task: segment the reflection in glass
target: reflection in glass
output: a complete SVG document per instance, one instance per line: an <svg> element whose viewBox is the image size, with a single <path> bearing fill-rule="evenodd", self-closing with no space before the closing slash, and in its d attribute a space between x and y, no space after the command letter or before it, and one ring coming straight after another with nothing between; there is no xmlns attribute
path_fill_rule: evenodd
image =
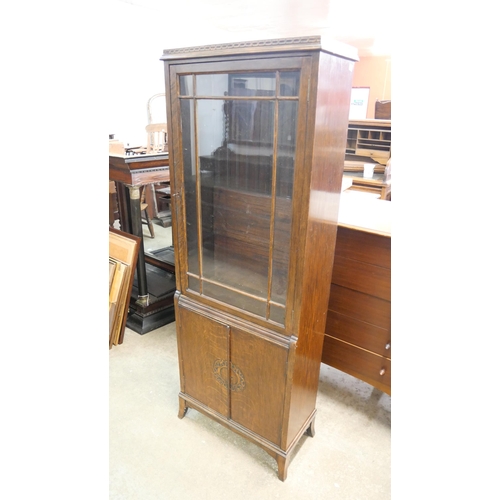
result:
<svg viewBox="0 0 500 500"><path fill-rule="evenodd" d="M196 186L196 166L193 136L194 108L194 100L181 100L181 123L184 173L184 195L186 207L190 207L186 211L186 227L187 241L188 263L188 272L198 275L200 274L198 255L198 228L196 208L196 201L197 197Z"/></svg>
<svg viewBox="0 0 500 500"><path fill-rule="evenodd" d="M290 247L292 199L295 159L288 148L278 148L276 179L276 191L274 221L273 253L272 270L272 283L271 300L284 305L286 300L286 293L288 282L288 267ZM284 144L288 146L292 137L295 144L296 122L298 107L298 101L279 101L279 116L280 122L285 124L278 129L278 146Z"/></svg>
<svg viewBox="0 0 500 500"><path fill-rule="evenodd" d="M276 73L243 73L230 75L230 83L229 96L244 96L248 97L261 96L267 96L271 97L276 95Z"/></svg>
<svg viewBox="0 0 500 500"><path fill-rule="evenodd" d="M193 94L193 75L183 75L181 76L180 77L180 95L185 96L192 96Z"/></svg>
<svg viewBox="0 0 500 500"><path fill-rule="evenodd" d="M196 75L196 95L209 97L238 96L243 96L247 97L256 96L276 96L276 73L247 73L229 74L225 73L221 74L204 74Z"/></svg>
<svg viewBox="0 0 500 500"><path fill-rule="evenodd" d="M279 96L298 96L300 77L300 71L293 71L291 72L280 72L280 89Z"/></svg>
<svg viewBox="0 0 500 500"><path fill-rule="evenodd" d="M224 117L223 110L224 102L219 100L198 100L197 105L197 119L200 159L203 238L203 274L205 278L230 287L234 287L262 298L266 300L267 294L268 256L270 240L270 223L271 201L269 194L271 182L272 161L269 157L264 165L268 169L268 176L262 176L263 185L253 177L259 173L259 152L258 143L253 155L238 155L223 147L224 143ZM203 293L207 294L208 288L204 286ZM210 150L216 154L207 154ZM253 192L249 192L250 185Z"/></svg>

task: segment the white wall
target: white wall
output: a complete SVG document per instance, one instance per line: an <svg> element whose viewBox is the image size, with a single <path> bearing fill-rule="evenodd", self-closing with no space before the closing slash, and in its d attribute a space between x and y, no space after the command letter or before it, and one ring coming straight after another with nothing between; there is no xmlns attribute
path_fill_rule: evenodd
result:
<svg viewBox="0 0 500 500"><path fill-rule="evenodd" d="M105 0L106 18L108 65L106 93L109 104L106 120L108 130L126 143L143 143L145 135L144 128L147 123L147 100L156 93L164 92L163 63L159 60L164 49L247 40L323 34L341 39L352 36L368 39L380 35L377 19L384 18L388 8L388 0L381 0L376 3L366 0L357 1L356 8L339 0L254 0L184 0L180 2L161 0Z"/></svg>

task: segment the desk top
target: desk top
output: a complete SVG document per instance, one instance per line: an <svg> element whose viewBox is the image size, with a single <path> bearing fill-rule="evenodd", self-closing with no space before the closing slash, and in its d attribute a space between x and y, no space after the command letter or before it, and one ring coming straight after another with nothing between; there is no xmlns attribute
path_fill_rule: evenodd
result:
<svg viewBox="0 0 500 500"><path fill-rule="evenodd" d="M377 199L378 195L369 193L350 191L344 191L341 195L339 210L338 222L340 226L351 228L385 236L391 237L391 212L392 202L390 201Z"/></svg>
<svg viewBox="0 0 500 500"><path fill-rule="evenodd" d="M136 186L158 182L167 182L170 180L169 161L169 157L168 153L163 153L159 154L148 154L133 156L113 155L109 154L109 179L126 184Z"/></svg>

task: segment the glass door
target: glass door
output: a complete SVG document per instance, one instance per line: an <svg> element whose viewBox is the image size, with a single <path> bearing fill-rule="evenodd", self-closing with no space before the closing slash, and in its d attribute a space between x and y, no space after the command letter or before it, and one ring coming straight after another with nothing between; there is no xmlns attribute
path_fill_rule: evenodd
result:
<svg viewBox="0 0 500 500"><path fill-rule="evenodd" d="M179 75L177 80L181 128L185 223L186 229L188 289L280 324L284 324L289 262L292 203L295 161L300 78L300 69L271 71L195 72Z"/></svg>

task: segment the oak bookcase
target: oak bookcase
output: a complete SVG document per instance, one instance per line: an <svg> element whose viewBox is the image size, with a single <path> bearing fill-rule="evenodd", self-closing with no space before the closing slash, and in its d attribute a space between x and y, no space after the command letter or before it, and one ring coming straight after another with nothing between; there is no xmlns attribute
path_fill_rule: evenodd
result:
<svg viewBox="0 0 500 500"><path fill-rule="evenodd" d="M343 171L353 68L358 56L354 48L313 36L275 40L267 40L165 50L162 57L165 68L172 198L174 207L172 220L177 288L175 300L180 375L179 418L191 407L257 444L277 460L279 478L285 481L291 452L304 434L314 435L315 408L337 228L337 214Z"/></svg>

